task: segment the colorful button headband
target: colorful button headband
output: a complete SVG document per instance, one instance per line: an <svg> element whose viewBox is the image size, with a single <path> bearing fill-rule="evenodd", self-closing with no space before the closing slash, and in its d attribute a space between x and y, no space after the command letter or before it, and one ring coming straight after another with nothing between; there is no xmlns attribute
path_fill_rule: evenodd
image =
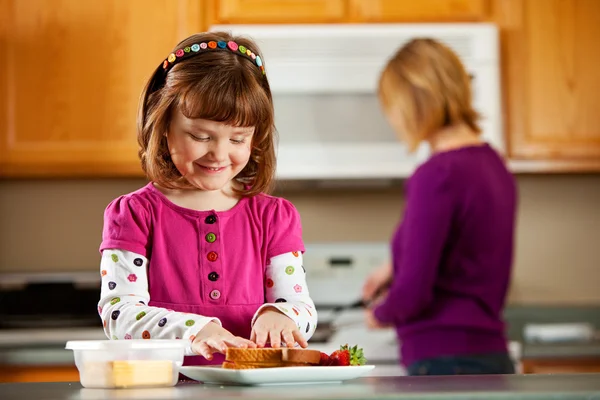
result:
<svg viewBox="0 0 600 400"><path fill-rule="evenodd" d="M187 55L191 55L198 54L203 51L219 49L228 49L236 54L246 56L252 60L259 68L265 76L265 70L260 57L242 45L238 46L237 42L231 41L227 42L223 41L210 41L208 42L201 42L200 44L196 44L177 50L169 55L163 62L163 69L166 71L175 64Z"/></svg>

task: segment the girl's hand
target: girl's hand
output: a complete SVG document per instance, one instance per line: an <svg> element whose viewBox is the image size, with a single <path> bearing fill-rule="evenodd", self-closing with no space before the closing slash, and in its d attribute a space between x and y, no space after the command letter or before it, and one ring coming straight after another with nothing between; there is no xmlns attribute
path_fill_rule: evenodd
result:
<svg viewBox="0 0 600 400"><path fill-rule="evenodd" d="M192 350L196 353L204 357L208 360L212 360L214 353L225 353L227 348L228 347L251 348L257 347L255 343L244 338L235 336L215 322L210 322L202 329L198 333L192 343Z"/></svg>
<svg viewBox="0 0 600 400"><path fill-rule="evenodd" d="M254 341L258 347L264 347L269 340L272 348L280 348L282 341L289 348L293 348L296 342L303 348L308 347L308 343L303 337L292 319L275 309L267 308L260 313L254 324L251 335L250 340Z"/></svg>

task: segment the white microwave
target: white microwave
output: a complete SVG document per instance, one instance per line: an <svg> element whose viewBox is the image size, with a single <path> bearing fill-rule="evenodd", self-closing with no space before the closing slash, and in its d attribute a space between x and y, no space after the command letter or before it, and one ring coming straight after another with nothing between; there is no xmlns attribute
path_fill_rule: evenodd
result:
<svg viewBox="0 0 600 400"><path fill-rule="evenodd" d="M502 124L498 33L496 25L486 23L436 24L244 25L213 25L210 30L223 30L251 37L257 42L263 53L266 71L274 97L275 121L279 136L277 171L277 179L292 180L405 178L427 157L428 151L425 145L414 154L409 154L403 144L398 141L380 111L376 91L379 75L386 62L401 45L416 37L428 37L441 40L457 52L472 77L475 107L483 115L482 124L484 138L501 153L505 152Z"/></svg>

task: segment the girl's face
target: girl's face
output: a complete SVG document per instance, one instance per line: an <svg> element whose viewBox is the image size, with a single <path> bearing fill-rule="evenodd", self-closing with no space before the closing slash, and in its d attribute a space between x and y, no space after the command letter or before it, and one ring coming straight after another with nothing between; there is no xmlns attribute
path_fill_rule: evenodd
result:
<svg viewBox="0 0 600 400"><path fill-rule="evenodd" d="M239 174L248 163L251 153L251 145L255 127L237 127L210 120L187 118L177 109L174 113L167 136L167 142L172 161L180 173L196 188L208 191L226 189L231 187L234 177Z"/></svg>

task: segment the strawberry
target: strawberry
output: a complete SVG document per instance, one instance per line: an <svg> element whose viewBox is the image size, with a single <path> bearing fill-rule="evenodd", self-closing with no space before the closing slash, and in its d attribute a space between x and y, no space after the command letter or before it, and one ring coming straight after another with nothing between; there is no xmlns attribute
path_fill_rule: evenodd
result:
<svg viewBox="0 0 600 400"><path fill-rule="evenodd" d="M325 353L321 352L321 356L319 364L321 366L328 366L330 362L330 356Z"/></svg>
<svg viewBox="0 0 600 400"><path fill-rule="evenodd" d="M328 365L333 366L345 366L349 365L349 355L348 351L336 350L330 356Z"/></svg>
<svg viewBox="0 0 600 400"><path fill-rule="evenodd" d="M363 350L355 346L351 348L346 344L346 345L340 347L340 349L333 352L329 357L329 365L336 366L354 366L363 365L366 363L366 359L364 357Z"/></svg>

